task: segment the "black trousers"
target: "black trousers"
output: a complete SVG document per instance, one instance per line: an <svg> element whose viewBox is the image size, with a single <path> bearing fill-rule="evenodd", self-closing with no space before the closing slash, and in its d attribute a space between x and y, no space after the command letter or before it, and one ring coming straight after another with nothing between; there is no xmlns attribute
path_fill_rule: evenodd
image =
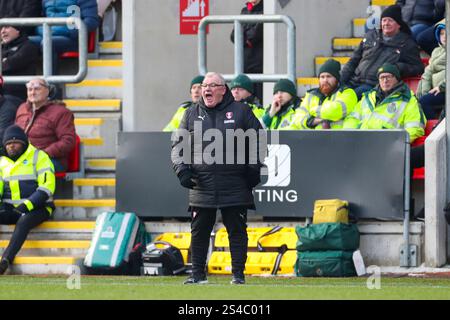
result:
<svg viewBox="0 0 450 320"><path fill-rule="evenodd" d="M49 219L49 213L45 208L39 209L34 210L26 214L22 215L13 211L11 206L7 205L4 211L0 212L0 224L5 225L15 224L16 225L9 243L2 256L2 259L7 259L11 263L12 263L16 255L21 248L28 235L30 230L34 228L43 222Z"/></svg>
<svg viewBox="0 0 450 320"><path fill-rule="evenodd" d="M217 209L213 208L200 208L196 207L191 210L192 217L191 228L192 237L191 242L191 257L194 277L202 277L205 273L206 261L210 239L210 236L214 226L216 218L216 213ZM221 209L222 218L228 234L232 261L232 270L233 274L244 272L245 264L247 257L248 240L247 231L247 209L242 207L228 207Z"/></svg>

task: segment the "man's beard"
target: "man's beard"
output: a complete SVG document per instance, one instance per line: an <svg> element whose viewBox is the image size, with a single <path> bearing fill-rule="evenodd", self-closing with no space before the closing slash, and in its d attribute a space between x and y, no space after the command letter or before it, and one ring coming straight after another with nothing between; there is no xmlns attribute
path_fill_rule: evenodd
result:
<svg viewBox="0 0 450 320"><path fill-rule="evenodd" d="M331 86L327 83L324 83L320 85L319 89L322 94L326 96L327 96L333 91L334 91L335 88Z"/></svg>

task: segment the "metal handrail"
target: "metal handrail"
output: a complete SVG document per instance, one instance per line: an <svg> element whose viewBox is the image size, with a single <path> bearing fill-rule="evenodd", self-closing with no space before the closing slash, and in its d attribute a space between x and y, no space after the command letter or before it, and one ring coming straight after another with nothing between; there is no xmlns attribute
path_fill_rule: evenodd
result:
<svg viewBox="0 0 450 320"><path fill-rule="evenodd" d="M234 74L223 74L225 80L230 81L239 74L243 73L244 65L244 47L242 23L284 23L287 27L287 74L247 74L251 80L258 82L275 82L283 78L287 78L296 83L296 29L294 21L288 16L282 15L215 15L205 17L199 22L198 37L198 62L199 74L205 75L207 71L206 29L208 24L217 24L234 23L235 32L234 35L234 55L235 61Z"/></svg>
<svg viewBox="0 0 450 320"><path fill-rule="evenodd" d="M70 17L66 18L8 18L0 19L0 28L3 26L34 26L43 25L43 75L6 76L4 78L5 83L11 83L16 84L25 83L38 76L41 76L51 83L76 83L81 81L86 77L87 71L87 42L88 37L87 28L84 22L78 17ZM78 30L78 37L79 67L77 75L52 75L52 38L51 25L74 25ZM0 45L0 57L2 56L1 47ZM0 75L1 73L1 63L0 65Z"/></svg>

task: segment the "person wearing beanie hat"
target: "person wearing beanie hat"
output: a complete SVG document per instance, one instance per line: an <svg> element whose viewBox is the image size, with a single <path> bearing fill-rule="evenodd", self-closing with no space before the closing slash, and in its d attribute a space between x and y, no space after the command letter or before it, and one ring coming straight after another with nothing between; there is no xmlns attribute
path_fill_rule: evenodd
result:
<svg viewBox="0 0 450 320"><path fill-rule="evenodd" d="M378 84L377 71L386 62L394 64L398 67L402 77L408 77L422 75L424 67L420 57L420 52L419 48L411 35L409 28L401 17L401 10L399 6L395 5L386 8L382 13L381 18L380 29L372 29L367 32L357 48L352 55L351 59L346 63L341 72L341 82L346 85L354 89L359 99L361 98L363 92L369 91Z"/></svg>
<svg viewBox="0 0 450 320"><path fill-rule="evenodd" d="M385 63L378 70L379 83L376 87L369 91L364 93L361 99L356 105L353 111L344 120L344 129L362 129L366 130L371 129L377 130L388 129L404 129L408 132L411 143L420 137L424 135L424 129L426 122L426 118L413 91L403 82L399 76L398 68L394 64Z"/></svg>
<svg viewBox="0 0 450 320"><path fill-rule="evenodd" d="M40 50L38 46L33 43L28 39L27 35L22 33L20 28L16 26L3 26L0 30L0 35L2 42L2 76L35 75L37 72L37 66L40 55ZM22 84L12 84L6 83L3 87L3 94L11 95L19 98L24 102L27 98L27 94L25 86Z"/></svg>
<svg viewBox="0 0 450 320"><path fill-rule="evenodd" d="M254 90L252 80L248 76L244 74L240 74L230 82L230 89L235 101L242 102L246 104L250 107L257 118L260 122L265 112L264 108L261 105L258 98L253 94Z"/></svg>
<svg viewBox="0 0 450 320"><path fill-rule="evenodd" d="M357 102L357 96L353 89L340 85L340 62L330 59L323 64L319 70L319 88L312 89L307 92L300 106L293 124L293 129L341 129L343 125L343 121L348 114L352 112Z"/></svg>
<svg viewBox="0 0 450 320"><path fill-rule="evenodd" d="M194 77L191 81L190 86L190 92L191 100L182 103L177 110L167 125L163 129L164 132L171 132L177 129L179 126L186 110L190 107L195 104L200 100L201 96L201 85L204 79L204 75L199 75Z"/></svg>
<svg viewBox="0 0 450 320"><path fill-rule="evenodd" d="M297 90L295 85L290 79L280 79L275 85L273 91L273 97L272 104L268 106L262 120L263 125L268 129L275 130L291 130L292 124L293 126L294 117L300 104L300 99L297 95Z"/></svg>
<svg viewBox="0 0 450 320"><path fill-rule="evenodd" d="M418 98L427 119L437 119L444 110L445 102L446 78L446 36L445 19L436 24L436 37L439 42L439 46L434 49L430 58L429 63L424 72L418 85L416 94Z"/></svg>
<svg viewBox="0 0 450 320"><path fill-rule="evenodd" d="M0 262L0 274L4 274L21 248L29 233L35 227L49 219L55 207L52 200L55 189L55 177L53 163L45 152L37 149L30 143L23 129L16 125L12 125L5 130L2 143L6 150L6 155L0 157L0 171L1 175L0 186L1 207L0 211L0 224L5 225L15 224L16 226L8 245L2 255Z"/></svg>

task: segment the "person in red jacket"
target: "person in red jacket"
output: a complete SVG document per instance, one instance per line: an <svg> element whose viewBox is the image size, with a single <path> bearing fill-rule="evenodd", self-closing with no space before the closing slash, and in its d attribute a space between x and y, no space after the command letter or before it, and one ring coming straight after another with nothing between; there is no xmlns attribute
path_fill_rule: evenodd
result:
<svg viewBox="0 0 450 320"><path fill-rule="evenodd" d="M15 123L23 129L27 135L31 144L37 148L46 152L50 157L55 167L55 172L65 171L67 167L67 159L76 142L74 119L73 113L67 109L64 103L60 101L53 101L49 99L50 89L51 88L47 81L41 78L34 78L26 84L28 101L20 105L16 115Z"/></svg>

